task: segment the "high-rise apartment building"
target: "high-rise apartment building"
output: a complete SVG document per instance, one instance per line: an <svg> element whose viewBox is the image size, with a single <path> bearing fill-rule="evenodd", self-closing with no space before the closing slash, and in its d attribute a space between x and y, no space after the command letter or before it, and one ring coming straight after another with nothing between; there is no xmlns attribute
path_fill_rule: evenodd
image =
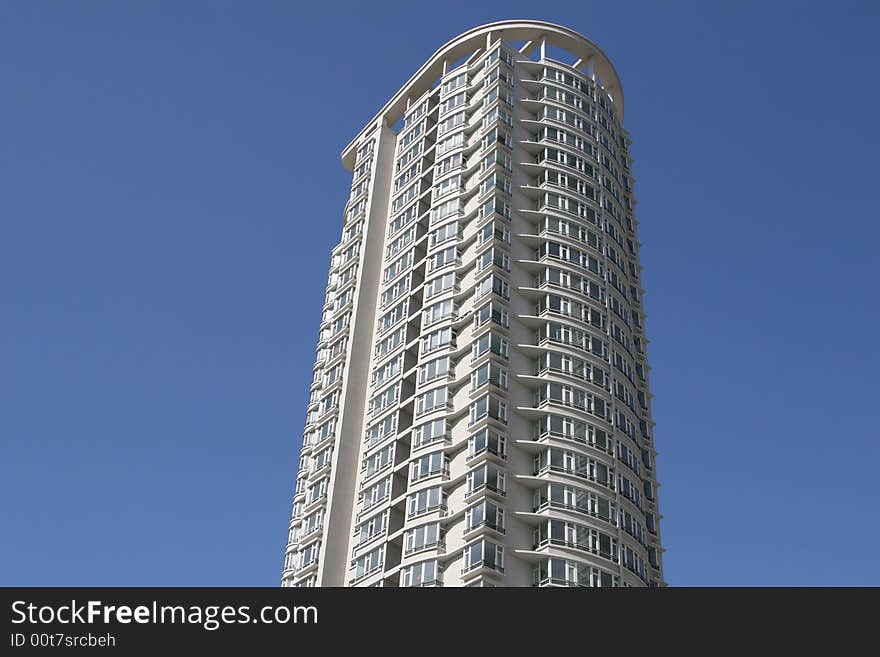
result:
<svg viewBox="0 0 880 657"><path fill-rule="evenodd" d="M341 242L333 249L282 578L283 586L663 586L663 578L642 295L629 136L622 127L623 91L612 63L591 41L565 27L537 21L505 21L472 29L443 45L344 149L341 162L352 172L351 194L343 213Z"/></svg>

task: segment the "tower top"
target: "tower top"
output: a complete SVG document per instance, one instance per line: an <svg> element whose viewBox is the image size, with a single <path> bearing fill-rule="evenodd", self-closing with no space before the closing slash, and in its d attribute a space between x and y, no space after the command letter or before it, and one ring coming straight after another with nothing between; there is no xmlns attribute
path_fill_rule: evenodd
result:
<svg viewBox="0 0 880 657"><path fill-rule="evenodd" d="M565 50L578 59L570 66L584 71L601 82L601 86L611 99L617 119L622 123L624 107L623 89L618 75L611 61L597 45L581 34L558 24L532 20L508 20L490 23L473 28L449 40L432 55L367 124L364 129L342 150L343 164L349 169L353 163L356 147L361 138L374 127L381 118L390 126L406 111L409 101L422 97L446 71L449 65L477 51L487 49L500 40L524 42L518 51L525 57L536 50L551 46Z"/></svg>

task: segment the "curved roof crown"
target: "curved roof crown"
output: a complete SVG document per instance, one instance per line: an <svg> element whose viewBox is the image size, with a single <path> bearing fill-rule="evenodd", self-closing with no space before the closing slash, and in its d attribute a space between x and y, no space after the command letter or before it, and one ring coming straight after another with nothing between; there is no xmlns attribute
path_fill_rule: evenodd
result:
<svg viewBox="0 0 880 657"><path fill-rule="evenodd" d="M353 160L355 146L365 132L373 127L379 118L384 118L392 125L406 110L409 99L418 98L433 86L434 82L445 73L448 65L498 41L525 41L520 51L524 56L545 45L558 47L578 58L572 67L582 69L587 68L601 81L603 89L611 98L618 120L622 123L624 104L623 91L618 74L610 60L600 48L584 36L563 26L548 22L528 20L511 20L491 23L476 27L453 38L438 49L400 89L373 118L361 132L342 152L344 165Z"/></svg>

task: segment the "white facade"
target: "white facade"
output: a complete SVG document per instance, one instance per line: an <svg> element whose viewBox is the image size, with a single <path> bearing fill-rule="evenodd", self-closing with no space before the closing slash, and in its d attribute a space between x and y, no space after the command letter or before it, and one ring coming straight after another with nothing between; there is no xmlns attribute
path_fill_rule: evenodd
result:
<svg viewBox="0 0 880 657"><path fill-rule="evenodd" d="M342 239L333 251L282 581L286 586L664 586L641 288L628 135L622 128L623 96L613 65L593 43L566 28L544 22L508 21L476 28L448 42L421 68L343 152L343 164L353 172L352 191L344 212Z"/></svg>

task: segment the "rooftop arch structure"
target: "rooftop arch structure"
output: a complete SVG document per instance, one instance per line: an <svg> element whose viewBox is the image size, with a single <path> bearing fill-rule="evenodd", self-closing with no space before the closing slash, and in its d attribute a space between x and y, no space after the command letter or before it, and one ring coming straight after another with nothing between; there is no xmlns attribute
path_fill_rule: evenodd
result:
<svg viewBox="0 0 880 657"><path fill-rule="evenodd" d="M624 107L623 91L619 76L607 55L593 42L581 34L563 26L548 22L528 20L512 20L495 22L476 27L453 38L436 51L369 122L366 127L342 150L342 162L350 170L354 162L357 143L381 120L387 125L392 125L404 114L411 99L417 99L432 88L436 80L446 73L451 64L480 51L484 51L500 40L511 42L524 42L518 51L526 58L539 48L543 54L547 46L553 46L564 50L577 58L572 67L602 81L602 87L611 99L617 119L622 123Z"/></svg>

